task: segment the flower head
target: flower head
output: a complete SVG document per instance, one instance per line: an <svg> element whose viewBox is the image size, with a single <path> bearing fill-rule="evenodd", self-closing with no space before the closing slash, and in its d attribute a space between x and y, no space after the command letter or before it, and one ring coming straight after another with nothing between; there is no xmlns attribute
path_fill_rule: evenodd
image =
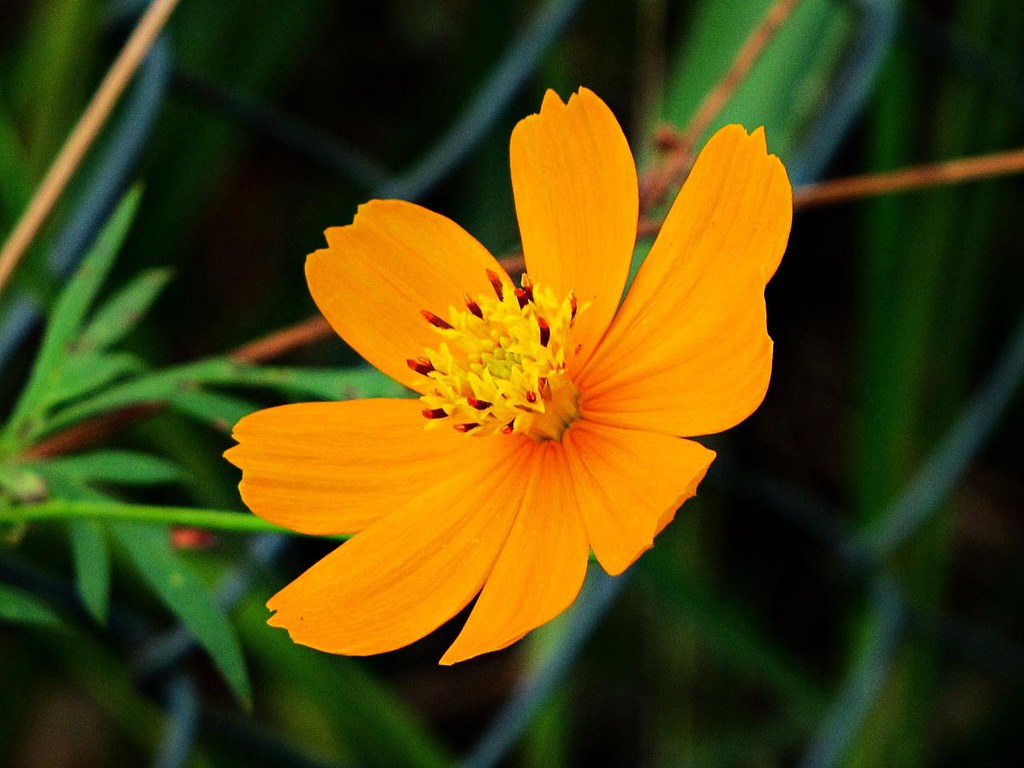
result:
<svg viewBox="0 0 1024 768"><path fill-rule="evenodd" d="M791 187L779 159L767 154L763 132L725 126L705 146L621 307L638 221L638 177L626 139L607 105L585 88L564 103L549 90L540 111L517 124L511 140L512 180L527 272L515 283L483 246L451 220L410 203L378 199L361 206L352 224L326 230L328 247L310 254L305 270L313 299L335 330L371 364L421 395L419 400L386 399L287 405L254 413L237 424L228 458L244 471L240 491L250 510L274 523L310 534L357 534L269 600L272 625L287 627L294 641L333 653L364 655L392 650L422 638L478 598L460 635L441 660L448 664L507 646L564 610L578 595L591 551L609 574L620 574L649 546L683 501L694 495L715 454L687 437L716 433L739 423L761 403L768 384L772 357L763 293L786 248L792 213Z"/></svg>

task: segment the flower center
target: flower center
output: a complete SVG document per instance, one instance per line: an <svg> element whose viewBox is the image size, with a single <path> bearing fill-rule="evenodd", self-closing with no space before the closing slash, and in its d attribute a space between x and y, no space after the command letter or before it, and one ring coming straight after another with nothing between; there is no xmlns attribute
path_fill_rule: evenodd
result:
<svg viewBox="0 0 1024 768"><path fill-rule="evenodd" d="M427 349L422 357L408 360L409 367L433 381L433 389L421 396L428 429L448 423L458 431L474 435L524 433L538 441L559 440L567 427L578 418L579 391L566 372L571 333L579 307L574 293L560 301L550 288L534 284L524 273L520 288L508 291L496 274L488 269L487 274L496 296L465 297L466 309L449 308L450 322L426 310L421 313L443 338L435 349Z"/></svg>

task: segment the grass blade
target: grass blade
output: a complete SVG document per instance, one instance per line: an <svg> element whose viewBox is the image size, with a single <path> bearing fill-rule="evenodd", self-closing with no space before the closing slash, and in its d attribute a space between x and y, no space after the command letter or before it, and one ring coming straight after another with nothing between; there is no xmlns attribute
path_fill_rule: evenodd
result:
<svg viewBox="0 0 1024 768"><path fill-rule="evenodd" d="M133 329L159 295L171 277L171 271L166 269L151 269L145 271L122 288L96 311L76 344L76 351L89 351L102 349L110 346L123 338Z"/></svg>
<svg viewBox="0 0 1024 768"><path fill-rule="evenodd" d="M85 520L75 520L70 523L69 528L77 589L89 613L101 625L106 623L109 606L111 573L109 550L103 526L97 522Z"/></svg>
<svg viewBox="0 0 1024 768"><path fill-rule="evenodd" d="M139 203L141 192L137 187L125 196L97 239L79 270L63 291L51 314L45 335L29 381L19 400L9 423L6 438L11 441L31 430L25 430L23 422L32 415L58 378L61 364L87 313L128 232Z"/></svg>
<svg viewBox="0 0 1024 768"><path fill-rule="evenodd" d="M110 449L100 450L47 460L45 472L58 474L70 481L78 483L107 483L119 485L149 485L174 483L182 480L182 472L176 465L162 458L136 451Z"/></svg>
<svg viewBox="0 0 1024 768"><path fill-rule="evenodd" d="M209 653L214 663L237 698L246 709L251 708L252 695L248 676L238 639L226 616L216 604L207 588L180 557L171 549L166 528L141 524L118 523L111 525L112 533L129 556L145 580L172 612L193 632L197 639Z"/></svg>
<svg viewBox="0 0 1024 768"><path fill-rule="evenodd" d="M29 593L15 587L0 582L0 621L7 623L49 627L60 627L62 622L58 615L45 603Z"/></svg>

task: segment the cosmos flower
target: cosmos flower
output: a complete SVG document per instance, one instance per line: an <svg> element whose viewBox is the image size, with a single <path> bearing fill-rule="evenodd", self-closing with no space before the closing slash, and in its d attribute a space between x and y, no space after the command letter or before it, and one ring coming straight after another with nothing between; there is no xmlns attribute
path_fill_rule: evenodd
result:
<svg viewBox="0 0 1024 768"><path fill-rule="evenodd" d="M377 199L361 206L352 224L326 230L327 247L308 256L305 273L315 302L337 333L373 366L420 395L419 399L381 399L293 404L256 412L237 423L228 459L244 471L239 491L251 511L276 524L308 534L356 534L270 599L271 625L287 628L295 642L333 653L364 656L399 648L422 638L478 598L460 634L441 660L445 665L506 647L569 607L582 586L591 552L608 574L620 574L647 548L701 481L716 454L689 438L728 430L754 411L766 395L773 348L767 332L764 289L786 249L792 214L791 188L780 160L766 152L764 131L725 126L704 147L624 301L638 221L638 180L630 148L612 112L593 92L582 88L565 104L549 90L538 113L519 122L510 139L512 182L527 272L517 285L483 246L450 219L407 202Z"/></svg>

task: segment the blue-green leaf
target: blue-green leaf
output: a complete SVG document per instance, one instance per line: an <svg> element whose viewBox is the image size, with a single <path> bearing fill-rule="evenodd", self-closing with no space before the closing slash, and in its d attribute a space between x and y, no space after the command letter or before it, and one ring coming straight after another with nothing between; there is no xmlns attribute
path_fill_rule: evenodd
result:
<svg viewBox="0 0 1024 768"><path fill-rule="evenodd" d="M246 708L251 707L251 689L239 642L227 618L203 583L170 546L166 528L142 524L118 523L109 527L120 544L126 551L145 580L167 606L195 636L207 651L233 692Z"/></svg>
<svg viewBox="0 0 1024 768"><path fill-rule="evenodd" d="M19 624L60 627L62 623L60 618L48 605L32 595L22 590L6 584L0 583L0 621Z"/></svg>

